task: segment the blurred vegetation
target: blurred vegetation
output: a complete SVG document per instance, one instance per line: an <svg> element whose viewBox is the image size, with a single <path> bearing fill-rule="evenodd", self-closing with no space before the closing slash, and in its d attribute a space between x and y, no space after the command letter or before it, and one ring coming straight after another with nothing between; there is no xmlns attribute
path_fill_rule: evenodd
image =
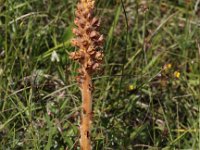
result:
<svg viewBox="0 0 200 150"><path fill-rule="evenodd" d="M124 10L120 0L102 1L98 0L96 12L101 20L101 31L105 36L105 44L104 48L105 58L102 72L97 73L94 77L95 86L93 107L94 111L92 135L93 149L100 150L137 150L148 149L152 150L167 149L200 149L200 71L200 5L198 0L128 0L124 1ZM79 131L81 96L75 80L77 64L68 59L68 53L75 50L69 43L73 36L72 31L75 5L77 1L71 0L0 0L0 149L4 150L11 149L49 149L54 150L79 149Z"/></svg>

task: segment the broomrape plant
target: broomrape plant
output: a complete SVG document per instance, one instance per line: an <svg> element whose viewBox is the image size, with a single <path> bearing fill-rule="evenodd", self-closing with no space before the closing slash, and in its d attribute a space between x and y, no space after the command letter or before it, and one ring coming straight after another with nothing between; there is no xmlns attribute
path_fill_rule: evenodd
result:
<svg viewBox="0 0 200 150"><path fill-rule="evenodd" d="M79 48L79 50L74 52L70 53L70 58L76 61L80 64L80 68L77 70L79 74L77 77L77 81L79 84L80 89L82 96L82 111L81 115L80 136L80 146L82 150L91 150L90 134L92 114L92 91L93 87L91 78L93 73L100 69L102 63L103 55L102 49L103 41L103 35L101 35L98 31L100 25L100 21L95 17L94 16L94 7L95 1L93 0L80 0L77 5L77 8L75 13L76 17L74 21L76 28L73 29L73 32L76 36L76 38L72 40L72 45L73 45Z"/></svg>

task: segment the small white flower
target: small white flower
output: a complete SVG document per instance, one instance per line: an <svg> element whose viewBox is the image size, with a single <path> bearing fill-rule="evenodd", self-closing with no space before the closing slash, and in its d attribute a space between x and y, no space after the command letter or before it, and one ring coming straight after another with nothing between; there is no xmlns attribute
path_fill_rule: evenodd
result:
<svg viewBox="0 0 200 150"><path fill-rule="evenodd" d="M55 50L54 52L53 50L51 57L51 61L53 62L57 61L55 62L60 62L60 60L58 55Z"/></svg>

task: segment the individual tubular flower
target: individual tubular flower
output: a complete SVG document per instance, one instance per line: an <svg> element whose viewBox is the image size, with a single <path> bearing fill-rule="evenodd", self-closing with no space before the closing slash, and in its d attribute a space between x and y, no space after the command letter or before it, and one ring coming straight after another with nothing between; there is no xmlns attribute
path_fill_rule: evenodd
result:
<svg viewBox="0 0 200 150"><path fill-rule="evenodd" d="M95 17L94 16L94 5L95 1L93 0L79 0L81 1L77 4L77 8L75 13L76 17L74 21L74 22L77 27L73 29L73 33L77 36L70 42L80 50L73 52L70 53L70 58L76 61L80 64L80 68L78 70L79 75L78 75L77 79L82 95L82 110L80 130L80 134L81 136L80 141L80 145L82 150L91 150L90 134L92 114L92 82L91 77L93 73L100 69L102 63L103 55L102 49L103 41L103 35L101 35L98 31L98 30L100 26L100 21Z"/></svg>

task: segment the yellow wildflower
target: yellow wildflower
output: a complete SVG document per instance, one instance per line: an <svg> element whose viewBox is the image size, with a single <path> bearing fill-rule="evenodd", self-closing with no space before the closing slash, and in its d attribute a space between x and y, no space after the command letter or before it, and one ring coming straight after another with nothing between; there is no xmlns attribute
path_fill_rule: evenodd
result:
<svg viewBox="0 0 200 150"><path fill-rule="evenodd" d="M169 63L164 65L164 70L167 71L170 69L171 69L172 65L172 64Z"/></svg>
<svg viewBox="0 0 200 150"><path fill-rule="evenodd" d="M174 77L179 78L180 78L180 72L179 71L175 71L174 73Z"/></svg>
<svg viewBox="0 0 200 150"><path fill-rule="evenodd" d="M129 85L129 90L134 90L134 85Z"/></svg>

